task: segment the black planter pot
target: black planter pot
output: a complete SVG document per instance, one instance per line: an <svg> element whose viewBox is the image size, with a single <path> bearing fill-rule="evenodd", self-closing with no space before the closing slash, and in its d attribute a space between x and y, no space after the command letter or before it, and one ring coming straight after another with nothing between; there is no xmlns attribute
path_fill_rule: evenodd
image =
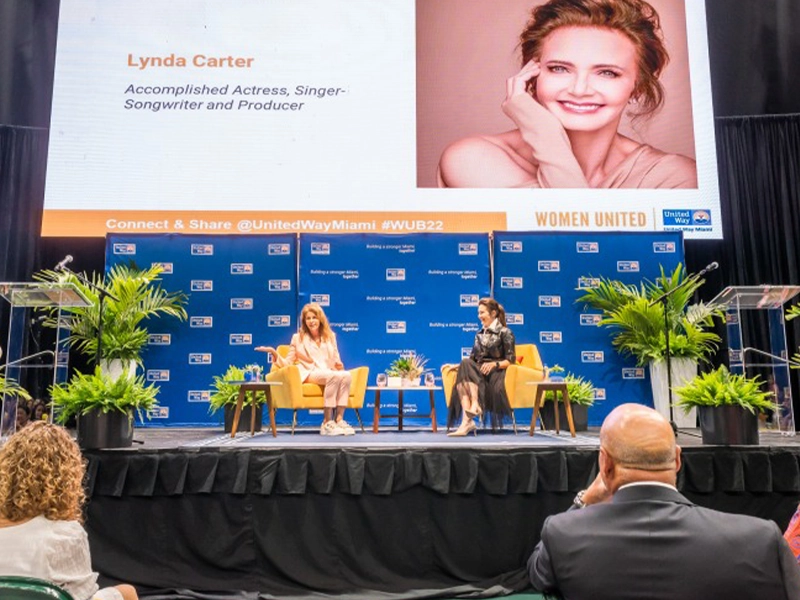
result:
<svg viewBox="0 0 800 600"><path fill-rule="evenodd" d="M703 443L711 445L759 445L758 422L757 415L739 406L731 406L699 406L697 411L701 430Z"/></svg>
<svg viewBox="0 0 800 600"><path fill-rule="evenodd" d="M93 410L77 417L77 442L82 449L119 448L130 447L132 443L134 426L132 414L116 411L102 412L98 410Z"/></svg>
<svg viewBox="0 0 800 600"><path fill-rule="evenodd" d="M588 431L588 406L571 403L573 419L576 431ZM555 423L554 404L551 400L543 404L540 410L540 416L545 427L549 430L555 430ZM559 422L561 430L568 430L569 426L564 405L560 402L558 403L559 415Z"/></svg>
<svg viewBox="0 0 800 600"><path fill-rule="evenodd" d="M243 407L238 426L238 431L249 431L251 419L251 406L247 405ZM230 433L232 429L235 411L235 405L226 405L224 408L224 433ZM259 432L262 430L263 404L258 404L256 408L256 416L255 431Z"/></svg>

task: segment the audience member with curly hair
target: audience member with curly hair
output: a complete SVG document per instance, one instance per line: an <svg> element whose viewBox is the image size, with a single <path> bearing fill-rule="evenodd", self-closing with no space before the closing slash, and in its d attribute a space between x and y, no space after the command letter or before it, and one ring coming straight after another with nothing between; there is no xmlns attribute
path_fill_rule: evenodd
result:
<svg viewBox="0 0 800 600"><path fill-rule="evenodd" d="M13 435L0 450L0 549L0 575L28 576L50 581L64 588L77 600L137 600L135 588L126 584L99 590L96 572L92 573L88 537L82 526L83 517L85 465L77 445L64 428L42 421L30 424Z"/></svg>

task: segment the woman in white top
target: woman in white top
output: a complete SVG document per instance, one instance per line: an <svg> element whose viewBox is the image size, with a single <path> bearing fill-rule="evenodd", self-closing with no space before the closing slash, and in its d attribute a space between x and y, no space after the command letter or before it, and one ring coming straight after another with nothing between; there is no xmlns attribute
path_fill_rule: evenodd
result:
<svg viewBox="0 0 800 600"><path fill-rule="evenodd" d="M324 386L324 419L320 431L322 435L352 435L356 432L343 418L349 400L351 381L351 374L345 370L340 358L335 335L331 329L327 317L319 304L309 303L304 306L301 312L299 331L293 335L288 355L285 359L279 355L273 347L257 347L256 351L263 351L270 354L274 364L280 367L296 364L299 368L301 381L315 383Z"/></svg>
<svg viewBox="0 0 800 600"><path fill-rule="evenodd" d="M92 572L88 537L82 526L82 507L85 500L83 485L85 466L77 445L63 428L43 421L28 424L10 438L0 451L0 566L0 575L26 576L50 581L66 590L77 600L138 600L136 589L126 584L110 588L99 589L96 572Z"/></svg>

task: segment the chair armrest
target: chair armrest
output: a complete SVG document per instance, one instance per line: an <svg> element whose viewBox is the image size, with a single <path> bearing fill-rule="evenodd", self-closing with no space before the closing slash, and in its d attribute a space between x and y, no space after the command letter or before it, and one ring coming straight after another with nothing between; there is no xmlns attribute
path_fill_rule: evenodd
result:
<svg viewBox="0 0 800 600"><path fill-rule="evenodd" d="M540 382L546 380L546 374L544 369L527 367L520 365L511 365L506 370L505 386L507 395L512 408L532 407L535 396L538 387L530 384Z"/></svg>
<svg viewBox="0 0 800 600"><path fill-rule="evenodd" d="M360 406L363 406L367 386L368 382L369 368L365 366L350 369L349 371L351 375L351 382L350 395L353 400L352 404Z"/></svg>
<svg viewBox="0 0 800 600"><path fill-rule="evenodd" d="M283 385L271 387L271 392L274 408L293 408L294 405L293 398L300 399L302 396L302 383L300 376L299 368L295 365L291 365L281 368L275 368L266 375L266 381L280 383Z"/></svg>
<svg viewBox="0 0 800 600"><path fill-rule="evenodd" d="M442 378L442 385L445 395L446 405L449 406L453 389L456 379L457 373L459 366L458 364L443 364L440 370Z"/></svg>

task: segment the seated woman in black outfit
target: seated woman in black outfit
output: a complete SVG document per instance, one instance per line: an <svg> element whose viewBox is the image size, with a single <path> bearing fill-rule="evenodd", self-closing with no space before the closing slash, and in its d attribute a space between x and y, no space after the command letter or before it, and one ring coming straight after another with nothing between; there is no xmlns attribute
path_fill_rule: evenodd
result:
<svg viewBox="0 0 800 600"><path fill-rule="evenodd" d="M503 419L512 415L505 388L505 369L516 362L514 335L506 325L505 311L499 303L491 298L483 298L479 301L478 316L483 328L476 335L474 344L469 358L463 359L459 366L454 389L454 395L449 406L448 425L453 424L461 416L461 422L459 428L447 435L452 436L465 436L477 429L474 419L477 416L485 420L488 414L493 431L502 426Z"/></svg>

